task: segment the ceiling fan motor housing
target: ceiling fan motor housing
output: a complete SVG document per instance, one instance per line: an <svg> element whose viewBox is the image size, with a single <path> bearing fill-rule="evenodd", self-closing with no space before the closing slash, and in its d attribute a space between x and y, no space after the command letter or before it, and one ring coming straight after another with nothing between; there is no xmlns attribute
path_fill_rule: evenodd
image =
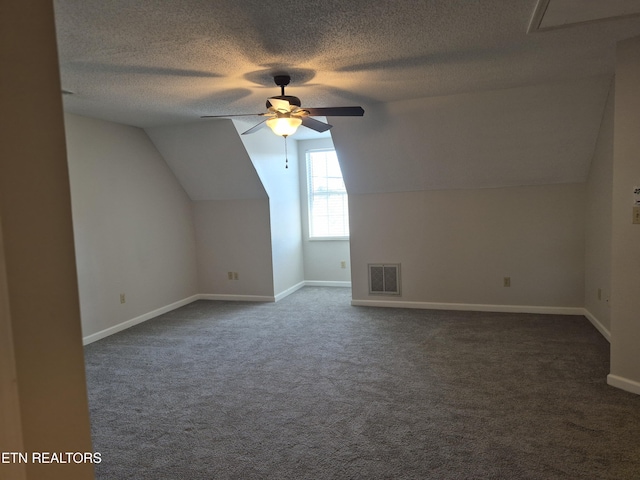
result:
<svg viewBox="0 0 640 480"><path fill-rule="evenodd" d="M299 107L301 106L301 102L299 98L294 96L285 95L282 95L278 96L274 96L267 99L266 103L266 107L268 108L272 107L272 105L269 100L273 98L273 99L277 99L281 100L286 101L291 105L293 105Z"/></svg>

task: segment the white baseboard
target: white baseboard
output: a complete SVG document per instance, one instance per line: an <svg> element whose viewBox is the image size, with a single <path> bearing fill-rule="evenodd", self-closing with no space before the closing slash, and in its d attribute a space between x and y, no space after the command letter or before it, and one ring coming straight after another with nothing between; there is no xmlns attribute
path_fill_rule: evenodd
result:
<svg viewBox="0 0 640 480"><path fill-rule="evenodd" d="M635 394L640 395L640 382L639 382L615 375L609 374L607 377L607 383L612 386L626 391Z"/></svg>
<svg viewBox="0 0 640 480"><path fill-rule="evenodd" d="M603 336L610 344L611 335L609 330L593 315L586 309L584 309L584 315L592 324Z"/></svg>
<svg viewBox="0 0 640 480"><path fill-rule="evenodd" d="M334 287L340 287L351 288L351 281L303 281L299 283L280 293L275 296L275 302L279 301L295 292L300 289L306 286Z"/></svg>
<svg viewBox="0 0 640 480"><path fill-rule="evenodd" d="M199 295L195 295L182 300L181 300L134 318L108 328L96 333L83 337L83 345L89 344L129 328L153 318L193 302L199 299Z"/></svg>
<svg viewBox="0 0 640 480"><path fill-rule="evenodd" d="M197 294L190 297L152 311L108 328L96 333L83 337L83 345L89 344L139 324L163 314L181 307L198 300L220 300L235 301L258 302L274 302L276 298L268 296L242 295L216 294Z"/></svg>
<svg viewBox="0 0 640 480"><path fill-rule="evenodd" d="M304 282L304 286L309 286L332 287L338 287L351 288L352 285L350 281L318 281L308 280Z"/></svg>
<svg viewBox="0 0 640 480"><path fill-rule="evenodd" d="M303 281L275 295L275 302L279 301L297 291L307 285L304 281Z"/></svg>
<svg viewBox="0 0 640 480"><path fill-rule="evenodd" d="M330 286L351 287L351 282L323 282L313 281L311 282L303 281L274 296L245 295L225 294L198 294L155 310L118 324L93 334L83 337L83 345L87 345L94 342L129 328L163 314L198 300L229 301L260 302L274 302L279 301L303 287L308 285L315 286Z"/></svg>
<svg viewBox="0 0 640 480"><path fill-rule="evenodd" d="M203 300L216 300L233 301L256 302L275 302L275 296L244 295L225 294L197 294L198 299Z"/></svg>
<svg viewBox="0 0 640 480"><path fill-rule="evenodd" d="M163 314L181 307L198 300L217 300L255 302L274 302L276 298L269 296L243 295L219 294L197 294L190 297L152 311L108 328L96 333L83 337L83 345L87 345L96 341L132 327Z"/></svg>
<svg viewBox="0 0 640 480"><path fill-rule="evenodd" d="M367 299L368 300L354 300L350 304L354 306L366 306L396 308L431 309L444 310L501 312L516 313L529 313L575 315L584 315L595 326L606 339L610 341L610 333L599 321L584 308L574 307L558 307L534 306L445 303L400 301ZM351 282L328 281L303 281L274 296L243 295L225 294L198 294L147 313L83 338L83 344L86 345L121 331L158 316L198 300L261 302L274 302L279 301L305 286L351 287Z"/></svg>
<svg viewBox="0 0 640 480"><path fill-rule="evenodd" d="M443 303L382 300L354 300L350 303L354 306L369 306L378 307L401 308L426 309L445 310L468 311L504 312L511 313L531 313L550 314L573 315L584 315L584 309L580 307L527 306L528 305L501 305L479 304Z"/></svg>

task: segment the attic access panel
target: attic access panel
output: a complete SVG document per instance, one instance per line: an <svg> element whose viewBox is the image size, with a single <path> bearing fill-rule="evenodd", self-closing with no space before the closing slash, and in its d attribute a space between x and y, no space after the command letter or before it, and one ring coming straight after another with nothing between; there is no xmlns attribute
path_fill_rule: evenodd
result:
<svg viewBox="0 0 640 480"><path fill-rule="evenodd" d="M631 17L640 15L640 3L636 0L539 0L532 16L528 30L529 33L567 27L586 23Z"/></svg>

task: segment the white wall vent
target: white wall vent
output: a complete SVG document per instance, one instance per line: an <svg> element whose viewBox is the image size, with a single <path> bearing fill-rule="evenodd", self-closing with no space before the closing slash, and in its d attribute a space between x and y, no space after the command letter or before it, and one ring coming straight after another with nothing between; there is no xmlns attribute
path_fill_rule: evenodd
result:
<svg viewBox="0 0 640 480"><path fill-rule="evenodd" d="M369 294L394 295L400 295L400 264L368 264L369 274Z"/></svg>

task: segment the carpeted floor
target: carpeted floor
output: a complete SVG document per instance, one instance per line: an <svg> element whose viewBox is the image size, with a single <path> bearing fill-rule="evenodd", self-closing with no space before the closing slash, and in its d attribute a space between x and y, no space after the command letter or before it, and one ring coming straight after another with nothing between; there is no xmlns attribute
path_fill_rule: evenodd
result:
<svg viewBox="0 0 640 480"><path fill-rule="evenodd" d="M584 317L351 307L349 289L307 287L275 304L199 301L85 347L94 447L104 459L96 467L97 480L309 479L640 479L640 398L607 385L609 345Z"/></svg>

